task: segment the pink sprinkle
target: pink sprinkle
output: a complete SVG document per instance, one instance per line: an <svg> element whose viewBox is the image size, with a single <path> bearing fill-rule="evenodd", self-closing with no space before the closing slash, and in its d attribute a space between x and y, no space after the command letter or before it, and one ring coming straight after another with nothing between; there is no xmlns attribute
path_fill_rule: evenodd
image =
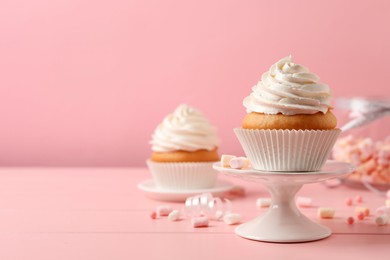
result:
<svg viewBox="0 0 390 260"><path fill-rule="evenodd" d="M154 210L150 215L151 220L152 219L156 219L157 218L157 214Z"/></svg>
<svg viewBox="0 0 390 260"><path fill-rule="evenodd" d="M352 198L346 198L345 200L345 204L348 206L352 206L353 202Z"/></svg>
<svg viewBox="0 0 390 260"><path fill-rule="evenodd" d="M360 212L357 212L357 219L360 220L364 220L365 216L365 215L362 211L358 211Z"/></svg>
<svg viewBox="0 0 390 260"><path fill-rule="evenodd" d="M351 216L350 216L346 218L346 223L350 225L354 223L355 221L355 219Z"/></svg>
<svg viewBox="0 0 390 260"><path fill-rule="evenodd" d="M193 219L192 217L191 223L192 221L192 225L194 228L207 227L208 227L209 223L208 218L206 217L194 217Z"/></svg>
<svg viewBox="0 0 390 260"><path fill-rule="evenodd" d="M355 201L358 203L362 203L363 202L363 198L359 195L358 194L355 198Z"/></svg>

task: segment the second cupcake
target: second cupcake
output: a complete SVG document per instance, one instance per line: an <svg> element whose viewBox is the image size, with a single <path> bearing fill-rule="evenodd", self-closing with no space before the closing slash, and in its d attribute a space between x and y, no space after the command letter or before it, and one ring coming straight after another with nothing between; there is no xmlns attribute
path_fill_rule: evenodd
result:
<svg viewBox="0 0 390 260"><path fill-rule="evenodd" d="M197 109L184 105L180 105L173 113L165 117L162 123L156 129L151 139L152 149L151 159L147 160L147 164L152 174L157 186L162 189L179 190L184 190L205 189L214 187L218 173L212 169L212 164L219 160L218 151L219 140L217 136L216 130L206 118Z"/></svg>
<svg viewBox="0 0 390 260"><path fill-rule="evenodd" d="M324 165L341 130L336 129L337 120L331 111L330 99L331 95L329 87L325 84L319 82L319 77L303 66L293 63L291 57L286 57L271 66L270 70L262 75L261 81L252 88L252 93L244 99L243 103L247 110L247 114L244 119L241 127L234 130L246 154L255 169L270 171L318 171Z"/></svg>

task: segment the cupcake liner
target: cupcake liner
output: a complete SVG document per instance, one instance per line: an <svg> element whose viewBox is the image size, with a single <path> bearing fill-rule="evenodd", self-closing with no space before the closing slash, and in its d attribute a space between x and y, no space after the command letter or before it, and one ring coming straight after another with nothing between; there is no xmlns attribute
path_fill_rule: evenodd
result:
<svg viewBox="0 0 390 260"><path fill-rule="evenodd" d="M341 129L325 130L263 130L236 128L234 131L241 144L246 155L251 162L253 168L258 170L271 171L319 171L325 163L329 156L335 142L341 132Z"/></svg>
<svg viewBox="0 0 390 260"><path fill-rule="evenodd" d="M206 189L214 187L216 182L217 176L217 172L212 168L213 162L176 162L168 163L154 162L150 160L147 160L147 164L152 174L154 180L156 184L159 189L172 190L187 190Z"/></svg>

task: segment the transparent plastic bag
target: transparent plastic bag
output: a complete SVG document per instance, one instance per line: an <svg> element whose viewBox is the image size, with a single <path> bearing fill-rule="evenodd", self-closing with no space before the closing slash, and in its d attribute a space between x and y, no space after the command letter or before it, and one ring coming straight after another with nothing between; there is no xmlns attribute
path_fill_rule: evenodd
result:
<svg viewBox="0 0 390 260"><path fill-rule="evenodd" d="M349 162L356 167L354 172L345 179L345 183L357 187L364 186L377 193L390 188L390 99L384 99L362 98L357 97L353 98L342 98L336 99L335 106L335 112L338 119L338 124L343 131L335 145L332 154L332 159L340 161Z"/></svg>

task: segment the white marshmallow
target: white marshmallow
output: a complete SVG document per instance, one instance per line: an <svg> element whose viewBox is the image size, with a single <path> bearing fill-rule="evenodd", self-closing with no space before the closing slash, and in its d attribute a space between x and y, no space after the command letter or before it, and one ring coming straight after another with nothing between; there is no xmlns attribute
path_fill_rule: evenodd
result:
<svg viewBox="0 0 390 260"><path fill-rule="evenodd" d="M387 225L389 221L389 216L386 214L382 214L384 215L377 216L375 219L375 224L379 226Z"/></svg>
<svg viewBox="0 0 390 260"><path fill-rule="evenodd" d="M303 207L310 207L312 204L312 198L306 197L297 197L296 202L298 206Z"/></svg>
<svg viewBox="0 0 390 260"><path fill-rule="evenodd" d="M271 198L258 198L256 202L256 206L259 207L268 207L270 206L272 202Z"/></svg>
<svg viewBox="0 0 390 260"><path fill-rule="evenodd" d="M335 209L333 208L323 207L319 207L317 213L319 218L333 218L335 214Z"/></svg>
<svg viewBox="0 0 390 260"><path fill-rule="evenodd" d="M192 225L195 228L204 227L208 227L209 223L209 221L207 217L195 217L191 219Z"/></svg>
<svg viewBox="0 0 390 260"><path fill-rule="evenodd" d="M241 215L237 213L226 213L223 218L224 223L229 224L227 225L232 225L240 223L242 219Z"/></svg>
<svg viewBox="0 0 390 260"><path fill-rule="evenodd" d="M229 155L223 154L221 157L221 166L224 167L230 167L230 160L234 158L235 158L237 157L233 155Z"/></svg>
<svg viewBox="0 0 390 260"><path fill-rule="evenodd" d="M246 168L248 167L250 163L248 159L244 157L234 157L236 158L232 158L229 162L230 167L233 169L239 169Z"/></svg>
<svg viewBox="0 0 390 260"><path fill-rule="evenodd" d="M172 207L166 205L162 205L157 207L156 212L158 216L167 216L173 211Z"/></svg>
<svg viewBox="0 0 390 260"><path fill-rule="evenodd" d="M180 211L178 210L173 210L173 211L169 213L168 218L171 221L176 221L180 219Z"/></svg>

